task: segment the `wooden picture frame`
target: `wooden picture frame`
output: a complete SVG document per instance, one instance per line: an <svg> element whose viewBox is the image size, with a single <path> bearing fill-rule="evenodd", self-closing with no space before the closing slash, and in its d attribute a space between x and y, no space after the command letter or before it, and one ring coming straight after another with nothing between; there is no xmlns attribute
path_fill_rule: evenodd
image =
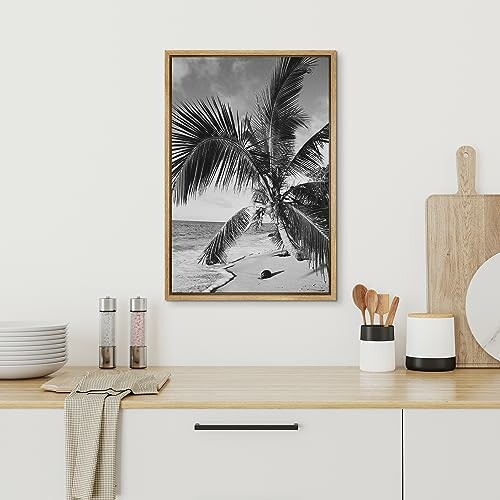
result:
<svg viewBox="0 0 500 500"><path fill-rule="evenodd" d="M165 300L310 300L315 301L336 300L336 51L204 51L178 50L165 53ZM173 219L173 212L191 209L186 201L198 187L201 193L196 200L201 204L207 190L221 179L212 173L228 162L237 169L252 169L253 163L271 176L273 185L267 190L263 201L259 199L260 173L249 172L243 193L247 196L251 185L252 205L238 212L226 223L196 218ZM304 157L296 161L297 152L306 146L307 140L293 152L283 144L287 141L289 120L278 130L272 109L279 108L280 117L289 113L293 120L299 121L290 109L279 84L289 84L293 76L304 82L310 74L314 75L315 66L321 64L323 80L310 76L328 87L328 100L325 115L329 121L319 130L310 130L302 123L303 134L310 133L310 143L303 152ZM275 128L276 146L270 138L267 145L256 139L253 117L246 119L238 113L217 94L207 92L206 97L196 96L197 85L207 88L207 75L214 74L214 89L221 83L236 82L234 72L227 69L229 63L236 69L244 64L261 67L274 62L275 81L268 79L268 93L255 93L257 103L254 108L271 117L269 121ZM267 236L283 248L280 253L254 255L250 252L240 259L226 260L225 245L247 224L262 230L269 224L271 231ZM200 280L200 289L190 289L190 269L180 257L189 254L180 243L185 226L193 233L190 243L195 246L213 229L209 224L217 224L218 240L214 237L202 252L200 260L204 266L199 272L219 272L228 279L222 286L223 276L206 288L201 289L205 275ZM228 152L233 147L229 143L233 141L245 139L252 149L252 160L236 159ZM315 160L324 173L322 178L310 175L312 164L304 158L317 148L325 150L321 162ZM274 188L275 177L284 176L279 169L295 172L294 166L300 167L294 175L303 181L283 181L284 187ZM210 132L222 137L205 137L208 122L210 131L223 126L223 132ZM256 231L247 237L264 241L263 233ZM233 196L226 185L219 196ZM303 199L298 196L302 189L310 190ZM287 154L294 160L277 162ZM324 199L314 198L320 189ZM293 195L293 201L287 204L283 200ZM205 148L213 143L217 144L212 151ZM189 150L194 141L193 134L199 142ZM213 66L219 67L220 74L213 70ZM251 72L251 79L260 71ZM300 238L303 243L303 247L296 242ZM232 127L230 114L236 124ZM174 134L175 148L171 145ZM307 262L310 272L305 272ZM195 73L193 67L201 68ZM224 125L218 125L224 119Z"/></svg>

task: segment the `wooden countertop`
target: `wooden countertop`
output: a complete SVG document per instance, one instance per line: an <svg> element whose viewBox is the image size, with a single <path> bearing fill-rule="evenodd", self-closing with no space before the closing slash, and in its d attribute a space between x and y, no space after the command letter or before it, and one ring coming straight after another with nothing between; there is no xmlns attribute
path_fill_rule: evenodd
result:
<svg viewBox="0 0 500 500"><path fill-rule="evenodd" d="M500 408L500 369L461 369L447 373L428 373L412 372L401 369L391 373L365 373L354 367L169 367L172 373L171 379L158 395L130 396L122 400L122 408L194 408L231 409L288 408L293 409L364 408ZM37 379L8 381L0 380L0 408L63 408L65 394L41 391L40 386L47 381L48 377ZM89 367L65 367L58 373L86 371Z"/></svg>

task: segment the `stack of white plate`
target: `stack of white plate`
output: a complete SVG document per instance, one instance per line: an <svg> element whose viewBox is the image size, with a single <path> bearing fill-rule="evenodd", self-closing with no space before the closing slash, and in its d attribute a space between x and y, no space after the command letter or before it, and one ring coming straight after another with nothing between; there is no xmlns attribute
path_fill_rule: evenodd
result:
<svg viewBox="0 0 500 500"><path fill-rule="evenodd" d="M17 379L41 377L52 373L64 366L67 360L67 338L68 324L41 322L15 321L0 321L0 379Z"/></svg>

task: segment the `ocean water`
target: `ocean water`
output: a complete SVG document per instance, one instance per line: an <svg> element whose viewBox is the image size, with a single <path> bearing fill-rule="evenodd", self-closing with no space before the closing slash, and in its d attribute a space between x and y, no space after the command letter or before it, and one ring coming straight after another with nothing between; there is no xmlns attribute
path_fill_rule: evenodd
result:
<svg viewBox="0 0 500 500"><path fill-rule="evenodd" d="M198 259L207 245L224 224L223 222L188 221L172 220L172 292L202 292L221 278L220 265L209 266L198 264ZM273 230L273 225L269 223L263 225L259 231L251 229L241 236L235 245L227 251L228 261L233 261L243 256L269 252L277 250L267 235Z"/></svg>

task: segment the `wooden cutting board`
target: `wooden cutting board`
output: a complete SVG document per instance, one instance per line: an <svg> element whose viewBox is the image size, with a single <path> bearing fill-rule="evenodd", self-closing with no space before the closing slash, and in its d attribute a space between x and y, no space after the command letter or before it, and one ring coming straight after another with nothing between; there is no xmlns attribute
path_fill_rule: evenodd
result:
<svg viewBox="0 0 500 500"><path fill-rule="evenodd" d="M83 370L75 373L75 371L70 369L62 369L50 380L42 385L41 388L47 391L62 393L68 393L72 392L84 375L92 370ZM156 378L158 391L164 386L169 379L171 374L169 370L161 367L150 367L141 370L141 373L153 374ZM127 368L117 368L112 370L114 374L119 371L125 371L130 370Z"/></svg>
<svg viewBox="0 0 500 500"><path fill-rule="evenodd" d="M469 284L475 272L487 259L500 252L500 195L489 194L484 196L475 191L476 151L470 146L462 146L457 150L456 157L458 180L458 190L456 194L440 195L432 195L427 199L426 210L427 240L427 299L429 313L454 313L455 320L457 367L499 367L500 363L486 353L476 341L471 332L466 317L466 295Z"/></svg>

